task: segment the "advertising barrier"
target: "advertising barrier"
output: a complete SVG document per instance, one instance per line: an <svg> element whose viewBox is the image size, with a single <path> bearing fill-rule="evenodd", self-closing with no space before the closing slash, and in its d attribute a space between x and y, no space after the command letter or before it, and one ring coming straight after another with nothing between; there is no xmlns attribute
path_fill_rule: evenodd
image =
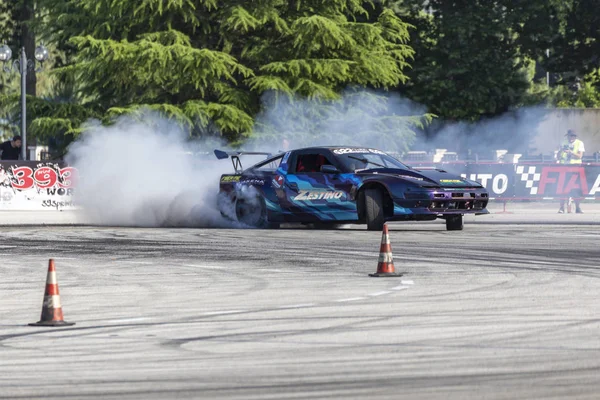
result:
<svg viewBox="0 0 600 400"><path fill-rule="evenodd" d="M490 193L490 199L511 200L547 200L571 197L579 197L594 201L600 191L600 164L521 163L517 164L493 163L468 163L454 162L452 163L415 163L409 164L415 168L424 167L441 169L481 183Z"/></svg>
<svg viewBox="0 0 600 400"><path fill-rule="evenodd" d="M77 169L61 163L45 162L1 161L0 166L0 210L58 210L74 208L73 195L77 178Z"/></svg>
<svg viewBox="0 0 600 400"><path fill-rule="evenodd" d="M595 201L600 191L600 164L571 164L567 165L551 163L522 163L516 164L473 162L449 162L445 163L410 163L415 168L424 167L441 169L481 183L490 192L490 199L503 201L516 200L550 200L571 197L577 197ZM78 174L76 169L60 162L28 162L18 161L10 162L2 161L0 165L0 210L55 210L72 209L76 207L73 196L77 184Z"/></svg>

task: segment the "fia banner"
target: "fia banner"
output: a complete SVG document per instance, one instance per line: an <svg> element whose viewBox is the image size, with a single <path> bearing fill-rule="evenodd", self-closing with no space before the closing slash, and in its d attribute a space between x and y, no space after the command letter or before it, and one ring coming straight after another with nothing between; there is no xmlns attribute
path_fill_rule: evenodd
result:
<svg viewBox="0 0 600 400"><path fill-rule="evenodd" d="M595 198L600 189L600 165L590 164L585 165L581 164L524 164L515 166L515 197L522 198L547 198L576 197Z"/></svg>

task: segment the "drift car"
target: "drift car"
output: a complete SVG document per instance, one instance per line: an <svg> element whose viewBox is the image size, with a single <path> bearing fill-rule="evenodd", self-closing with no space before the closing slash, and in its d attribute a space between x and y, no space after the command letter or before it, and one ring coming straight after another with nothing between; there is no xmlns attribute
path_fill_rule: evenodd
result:
<svg viewBox="0 0 600 400"><path fill-rule="evenodd" d="M445 218L447 230L463 230L463 214L487 214L488 192L481 184L438 169L423 169L411 168L382 151L369 148L347 147L313 147L289 151L273 156L264 153L227 152L214 150L218 159L231 158L236 173L222 175L220 182L220 208L224 215L248 225L259 227L277 227L284 222L321 224L366 223L369 230L381 230L386 221L424 221ZM267 155L267 159L243 171L240 155Z"/></svg>

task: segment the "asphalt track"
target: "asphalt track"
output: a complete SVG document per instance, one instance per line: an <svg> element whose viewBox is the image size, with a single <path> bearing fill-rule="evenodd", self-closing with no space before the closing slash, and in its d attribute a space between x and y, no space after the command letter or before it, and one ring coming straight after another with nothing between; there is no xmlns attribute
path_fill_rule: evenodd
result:
<svg viewBox="0 0 600 400"><path fill-rule="evenodd" d="M529 209L512 214L496 214L468 221L463 232L446 232L442 223L390 224L396 270L406 274L399 278L368 278L376 267L381 234L351 227L338 230L281 229L276 231L211 229L147 229L75 226L3 226L0 231L0 398L231 399L512 399L558 398L597 399L600 389L600 255L598 234L600 211L558 216L549 211ZM25 326L39 319L48 258L55 258L65 319L77 324L67 328L37 328Z"/></svg>

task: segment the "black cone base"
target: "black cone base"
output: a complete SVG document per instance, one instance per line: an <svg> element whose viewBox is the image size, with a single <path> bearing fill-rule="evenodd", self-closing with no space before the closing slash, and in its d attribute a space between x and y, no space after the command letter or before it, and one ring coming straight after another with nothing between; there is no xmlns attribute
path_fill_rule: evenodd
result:
<svg viewBox="0 0 600 400"><path fill-rule="evenodd" d="M373 274L369 274L370 277L400 277L404 275L401 273L375 273Z"/></svg>
<svg viewBox="0 0 600 400"><path fill-rule="evenodd" d="M63 321L40 321L36 323L30 323L27 325L32 326L53 327L58 327L71 326L76 324L74 323Z"/></svg>

